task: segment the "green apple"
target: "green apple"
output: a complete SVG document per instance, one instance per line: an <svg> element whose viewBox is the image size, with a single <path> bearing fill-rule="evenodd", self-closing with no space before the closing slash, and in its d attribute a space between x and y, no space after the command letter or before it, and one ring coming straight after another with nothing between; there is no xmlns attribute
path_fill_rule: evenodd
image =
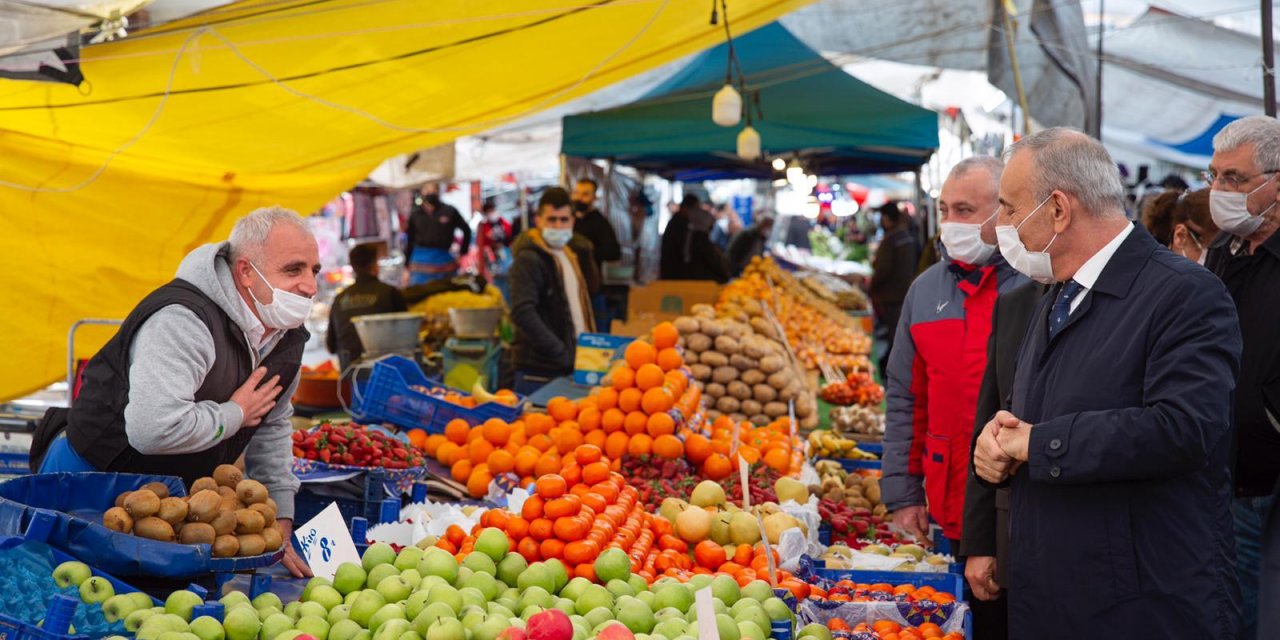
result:
<svg viewBox="0 0 1280 640"><path fill-rule="evenodd" d="M654 597L654 608L661 609L670 607L676 609L681 613L687 612L692 606L694 602L693 594L685 585L677 583L669 583L657 588Z"/></svg>
<svg viewBox="0 0 1280 640"><path fill-rule="evenodd" d="M459 566L456 559L446 551L437 547L433 547L424 551L422 558L418 561L417 570L425 579L430 576L436 576L443 579L449 583L453 583L457 578Z"/></svg>
<svg viewBox="0 0 1280 640"><path fill-rule="evenodd" d="M770 634L764 631L759 625L752 621L746 620L737 623L740 638L744 640L769 640Z"/></svg>
<svg viewBox="0 0 1280 640"><path fill-rule="evenodd" d="M362 557L362 566L367 571L371 571L376 566L385 564L392 565L396 559L396 554L393 548L388 544L379 542L369 546Z"/></svg>
<svg viewBox="0 0 1280 640"><path fill-rule="evenodd" d="M775 597L764 600L762 607L772 622L775 621L785 620L789 621L793 619L794 615L789 606L782 599Z"/></svg>
<svg viewBox="0 0 1280 640"><path fill-rule="evenodd" d="M393 565L400 571L415 568L423 555L423 550L413 546L409 546L402 549L395 559Z"/></svg>
<svg viewBox="0 0 1280 640"><path fill-rule="evenodd" d="M326 612L343 603L343 596L338 590L331 586L327 585L319 585L312 590L308 597L303 597L304 601L316 604L325 609Z"/></svg>
<svg viewBox="0 0 1280 640"><path fill-rule="evenodd" d="M189 626L190 632L195 635L201 640L225 640L226 635L222 623L210 616L200 616L191 622Z"/></svg>
<svg viewBox="0 0 1280 640"><path fill-rule="evenodd" d="M603 622L614 620L612 609L605 607L599 607L589 611L583 616L584 622L591 630Z"/></svg>
<svg viewBox="0 0 1280 640"><path fill-rule="evenodd" d="M499 616L506 618L516 617L513 610L496 602L489 602L486 608L486 614Z"/></svg>
<svg viewBox="0 0 1280 640"><path fill-rule="evenodd" d="M576 606L574 601L564 597L556 598L556 602L554 608L558 609L569 615L573 615L576 614Z"/></svg>
<svg viewBox="0 0 1280 640"><path fill-rule="evenodd" d="M756 602L762 603L775 595L772 587L765 580L753 580L741 589L741 597L754 599Z"/></svg>
<svg viewBox="0 0 1280 640"><path fill-rule="evenodd" d="M310 579L305 586L302 592L300 599L303 601L309 600L309 595L315 587L322 585L332 586L332 582L326 578L317 576Z"/></svg>
<svg viewBox="0 0 1280 640"><path fill-rule="evenodd" d="M389 620L404 619L405 615L405 610L402 604L396 603L389 603L378 609L370 619L368 629L372 631L376 634L379 628Z"/></svg>
<svg viewBox="0 0 1280 640"><path fill-rule="evenodd" d="M295 623L294 628L305 633L315 637L318 640L326 640L331 628L326 619L318 616L304 615Z"/></svg>
<svg viewBox="0 0 1280 640"><path fill-rule="evenodd" d="M597 558L594 564L596 576L601 582L606 584L612 580L627 581L631 575L631 561L624 550L617 548L610 548L601 553Z"/></svg>
<svg viewBox="0 0 1280 640"><path fill-rule="evenodd" d="M469 569L474 572L482 572L490 574L492 576L496 576L497 569L495 561L485 554L481 552L473 552L466 557L463 561L462 566Z"/></svg>
<svg viewBox="0 0 1280 640"><path fill-rule="evenodd" d="M469 567L460 565L457 576L452 583L454 587L461 588L462 583L470 577L475 572Z"/></svg>
<svg viewBox="0 0 1280 640"><path fill-rule="evenodd" d="M299 619L307 616L318 617L322 619L326 619L328 615L328 609L319 603L314 601L310 602L301 603L297 611L297 615L295 618L295 622Z"/></svg>
<svg viewBox="0 0 1280 640"><path fill-rule="evenodd" d="M332 586L340 593L345 596L348 594L361 589L367 580L367 572L362 566L354 563L344 562L338 566L333 580Z"/></svg>
<svg viewBox="0 0 1280 640"><path fill-rule="evenodd" d="M560 591L560 596L572 600L576 600L585 591L587 587L594 583L582 577L575 577L567 583L567 585Z"/></svg>
<svg viewBox="0 0 1280 640"><path fill-rule="evenodd" d="M746 622L750 622L762 630L770 628L772 620L762 607L757 604L753 606L746 607L737 612L733 613L733 618L740 624ZM749 602L755 602L752 600L746 600Z"/></svg>
<svg viewBox="0 0 1280 640"><path fill-rule="evenodd" d="M539 614L546 610L545 608L534 605L530 605L522 609L519 617L527 622L530 619L534 616Z"/></svg>
<svg viewBox="0 0 1280 640"><path fill-rule="evenodd" d="M464 603L462 596L456 588L451 585L440 585L432 588L428 594L427 604L438 603L443 603L449 606L455 614L461 611Z"/></svg>
<svg viewBox="0 0 1280 640"><path fill-rule="evenodd" d="M283 613L281 610L275 607L266 607L259 609L255 609L260 620L264 621L272 615L279 613ZM292 619L292 616L288 616L288 614L283 614L289 617Z"/></svg>
<svg viewBox="0 0 1280 640"><path fill-rule="evenodd" d="M683 634L687 624L682 618L673 618L658 622L651 631L651 635L656 635L671 640Z"/></svg>
<svg viewBox="0 0 1280 640"><path fill-rule="evenodd" d="M414 630L425 637L429 629L439 620L456 619L456 611L451 608L448 604L437 602L435 603L430 603L414 618L413 623Z"/></svg>
<svg viewBox="0 0 1280 640"><path fill-rule="evenodd" d="M224 595L218 601L223 604L225 609L228 610L233 606L239 604L247 604L253 606L249 598L245 593L238 591L230 591Z"/></svg>
<svg viewBox="0 0 1280 640"><path fill-rule="evenodd" d="M628 583L637 595L642 592L649 591L650 587L646 581L640 575L632 574L628 579Z"/></svg>
<svg viewBox="0 0 1280 640"><path fill-rule="evenodd" d="M607 582L606 586L607 590L617 598L624 596L634 596L636 592L632 588L628 581L614 579Z"/></svg>
<svg viewBox="0 0 1280 640"><path fill-rule="evenodd" d="M410 622L401 618L393 618L386 621L377 628L373 633L373 640L397 640L407 633L414 633Z"/></svg>
<svg viewBox="0 0 1280 640"><path fill-rule="evenodd" d="M467 612L459 619L462 623L465 629L471 630L482 624L487 617L486 613L481 608L476 608Z"/></svg>
<svg viewBox="0 0 1280 640"><path fill-rule="evenodd" d="M467 640L467 633L466 629L461 621L456 619L442 619L432 626L424 636L426 640Z"/></svg>
<svg viewBox="0 0 1280 640"><path fill-rule="evenodd" d="M282 613L276 613L269 616L263 621L259 634L259 640L272 640L281 634L293 628L293 621L286 615Z"/></svg>
<svg viewBox="0 0 1280 640"><path fill-rule="evenodd" d="M546 563L539 562L532 564L519 575L517 579L517 586L522 592L532 587L537 586L541 587L549 593L557 593L555 576L550 568Z"/></svg>
<svg viewBox="0 0 1280 640"><path fill-rule="evenodd" d="M722 574L717 576L712 580L711 587L713 596L721 601L727 606L731 606L738 601L741 595L740 588L736 581L730 576Z"/></svg>
<svg viewBox="0 0 1280 640"><path fill-rule="evenodd" d="M64 589L68 587L78 587L92 576L91 568L86 563L75 561L69 561L59 564L52 573L53 578L60 589Z"/></svg>
<svg viewBox="0 0 1280 640"><path fill-rule="evenodd" d="M370 620L377 611L387 604L384 597L378 592L370 589L363 590L351 606L350 614L350 618L365 628L370 628Z"/></svg>
<svg viewBox="0 0 1280 640"><path fill-rule="evenodd" d="M295 621L301 616L299 612L303 602L294 601L285 605L283 613Z"/></svg>
<svg viewBox="0 0 1280 640"><path fill-rule="evenodd" d="M829 629L820 623L811 623L800 629L797 634L797 640L805 638L814 638L818 640L831 640L832 637Z"/></svg>
<svg viewBox="0 0 1280 640"><path fill-rule="evenodd" d="M534 586L524 591L517 603L517 608L522 610L529 606L539 606L544 608L552 608L556 602L556 598L545 589L538 586Z"/></svg>
<svg viewBox="0 0 1280 640"><path fill-rule="evenodd" d="M429 590L418 590L411 594L404 603L406 612L406 619L411 620L415 619L420 612L425 609L428 602L429 594Z"/></svg>
<svg viewBox="0 0 1280 640"><path fill-rule="evenodd" d="M82 601L87 604L99 604L104 602L114 596L115 592L114 588L107 579L100 576L91 576L83 581L79 586L79 594Z"/></svg>
<svg viewBox="0 0 1280 640"><path fill-rule="evenodd" d="M500 562L510 550L509 540L505 532L499 529L490 527L483 530L477 537L474 546L475 551L485 555L495 563Z"/></svg>
<svg viewBox="0 0 1280 640"><path fill-rule="evenodd" d="M652 611L649 607L637 598L630 596L622 596L615 605L614 609L615 617L633 633L648 633L657 622Z"/></svg>
<svg viewBox="0 0 1280 640"><path fill-rule="evenodd" d="M557 594L566 586L569 579L566 566L558 559L554 558L544 561L544 563L551 572L554 582L554 588L550 590L553 594Z"/></svg>
<svg viewBox="0 0 1280 640"><path fill-rule="evenodd" d="M479 590L484 596L487 601L497 599L500 594L505 590L501 583L491 574L488 573L476 572L465 581L462 585L463 588L473 588Z"/></svg>
<svg viewBox="0 0 1280 640"><path fill-rule="evenodd" d="M712 576L705 574L696 574L688 580L686 584L692 593L695 593L700 590L711 585L713 579Z"/></svg>
<svg viewBox="0 0 1280 640"><path fill-rule="evenodd" d="M331 627L339 621L350 619L350 606L345 604L339 604L328 611L328 613L325 618Z"/></svg>
<svg viewBox="0 0 1280 640"><path fill-rule="evenodd" d="M381 564L376 566L368 572L365 585L365 588L374 589L385 579L392 576L399 577L399 572L392 564Z"/></svg>
<svg viewBox="0 0 1280 640"><path fill-rule="evenodd" d="M413 585L403 578L400 574L389 576L380 581L377 585L376 589L388 603L402 602L408 598L413 592Z"/></svg>
<svg viewBox="0 0 1280 640"><path fill-rule="evenodd" d="M527 561L520 553L510 552L498 562L496 577L508 587L513 587L517 586L518 576L529 566Z"/></svg>
<svg viewBox="0 0 1280 640"><path fill-rule="evenodd" d="M423 636L411 628L409 630L404 632L399 636L398 640L426 640Z"/></svg>
<svg viewBox="0 0 1280 640"><path fill-rule="evenodd" d="M670 618L678 618L685 622L684 617L684 613L673 607L666 607L655 612L655 619L660 622Z"/></svg>
<svg viewBox="0 0 1280 640"><path fill-rule="evenodd" d="M412 585L412 588L416 590L421 583L423 578L416 568L410 568L401 571L400 576L407 582Z"/></svg>
<svg viewBox="0 0 1280 640"><path fill-rule="evenodd" d="M495 640L510 626L505 617L494 615L489 615L482 623L471 629L471 640Z"/></svg>
<svg viewBox="0 0 1280 640"><path fill-rule="evenodd" d="M104 619L109 623L113 623L123 620L130 614L140 608L135 598L131 597L132 594L120 594L107 599L102 605L102 611ZM149 603L147 608L150 608Z"/></svg>
<svg viewBox="0 0 1280 640"><path fill-rule="evenodd" d="M464 607L471 606L483 608L487 601L483 593L477 589L470 587L463 587L457 591L463 599Z"/></svg>
<svg viewBox="0 0 1280 640"><path fill-rule="evenodd" d="M280 598L272 592L264 592L252 600L251 603L255 609L262 609L272 607L282 610L284 606Z"/></svg>
<svg viewBox="0 0 1280 640"><path fill-rule="evenodd" d="M655 596L651 591L645 590L637 593L636 597L647 605L652 611L655 607Z"/></svg>
<svg viewBox="0 0 1280 640"><path fill-rule="evenodd" d="M349 619L343 619L332 624L329 630L327 640L353 640L356 635L363 630L358 623Z"/></svg>
<svg viewBox="0 0 1280 640"><path fill-rule="evenodd" d="M716 625L719 632L719 636L721 640L740 640L740 632L737 624L734 619L726 614L717 614L716 619Z"/></svg>
<svg viewBox="0 0 1280 640"><path fill-rule="evenodd" d="M126 631L132 633L136 633L145 620L157 614L153 609L140 609L132 612L126 616L124 623ZM254 615L254 620L257 620L256 615Z"/></svg>
<svg viewBox="0 0 1280 640"><path fill-rule="evenodd" d="M608 590L598 585L590 585L585 591L577 600L575 604L576 609L584 616L599 608L609 609L611 611L614 604L614 597Z"/></svg>

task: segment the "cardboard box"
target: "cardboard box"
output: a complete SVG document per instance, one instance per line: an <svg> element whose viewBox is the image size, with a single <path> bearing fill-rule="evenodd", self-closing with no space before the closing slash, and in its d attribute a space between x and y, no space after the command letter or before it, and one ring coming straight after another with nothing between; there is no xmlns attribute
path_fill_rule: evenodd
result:
<svg viewBox="0 0 1280 640"><path fill-rule="evenodd" d="M659 280L642 287L633 287L630 292L628 303L628 325L646 314L656 317L658 322L689 314L692 307L697 304L716 304L723 286L713 281L697 281Z"/></svg>
<svg viewBox="0 0 1280 640"><path fill-rule="evenodd" d="M609 370L611 364L633 340L633 337L594 333L581 333L578 338L575 356L575 368L573 380L576 384L596 386Z"/></svg>
<svg viewBox="0 0 1280 640"><path fill-rule="evenodd" d="M668 315L661 315L650 313L643 313L639 314L630 314L631 318L626 321L620 320L613 320L611 327L611 335L630 338L640 337L650 332L655 325L665 320L671 320L678 316L674 314Z"/></svg>

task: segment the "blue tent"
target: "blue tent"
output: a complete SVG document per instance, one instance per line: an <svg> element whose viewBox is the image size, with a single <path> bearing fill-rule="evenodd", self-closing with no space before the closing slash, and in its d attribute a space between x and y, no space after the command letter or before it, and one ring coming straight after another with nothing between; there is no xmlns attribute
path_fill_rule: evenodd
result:
<svg viewBox="0 0 1280 640"><path fill-rule="evenodd" d="M608 110L565 117L563 124L562 153L571 156L605 158L671 178L686 180L744 177L769 177L772 173L767 157L799 155L808 172L823 175L897 172L919 168L938 146L937 114L888 95L852 77L809 48L779 24L774 23L733 40L749 92L757 92L762 116L752 123L761 136L765 159L749 163L736 156L736 138L743 125L722 128L711 121L712 96L724 85L729 46L722 45L705 52L636 102Z"/></svg>

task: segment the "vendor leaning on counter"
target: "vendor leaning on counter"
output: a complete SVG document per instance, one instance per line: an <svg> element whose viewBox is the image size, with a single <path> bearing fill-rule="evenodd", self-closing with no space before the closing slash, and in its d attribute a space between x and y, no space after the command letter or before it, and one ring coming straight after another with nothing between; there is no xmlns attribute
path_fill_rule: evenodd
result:
<svg viewBox="0 0 1280 640"><path fill-rule="evenodd" d="M127 317L117 333L85 366L81 391L70 409L50 409L37 428L31 459L39 473L101 471L180 476L187 485L244 455L248 475L264 484L277 505L283 539L290 539L298 481L291 471L291 397L296 386L304 347L310 334L302 327L310 312L320 265L317 243L304 220L293 211L274 207L256 210L235 223L228 242L200 246L183 259L175 279L151 293ZM296 576L311 575L307 566L287 544L283 564Z"/></svg>

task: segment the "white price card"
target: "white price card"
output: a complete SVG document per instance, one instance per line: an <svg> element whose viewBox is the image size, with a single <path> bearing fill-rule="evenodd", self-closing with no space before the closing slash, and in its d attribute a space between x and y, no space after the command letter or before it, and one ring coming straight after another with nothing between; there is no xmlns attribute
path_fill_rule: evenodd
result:
<svg viewBox="0 0 1280 640"><path fill-rule="evenodd" d="M695 592L695 608L697 615L698 636L699 640L720 640L719 630L716 621L716 616L711 588L709 586Z"/></svg>
<svg viewBox="0 0 1280 640"><path fill-rule="evenodd" d="M294 537L298 540L302 558L309 566L315 576L332 580L339 565L345 562L360 564L361 560L342 515L336 503L332 503L310 521L294 529Z"/></svg>

